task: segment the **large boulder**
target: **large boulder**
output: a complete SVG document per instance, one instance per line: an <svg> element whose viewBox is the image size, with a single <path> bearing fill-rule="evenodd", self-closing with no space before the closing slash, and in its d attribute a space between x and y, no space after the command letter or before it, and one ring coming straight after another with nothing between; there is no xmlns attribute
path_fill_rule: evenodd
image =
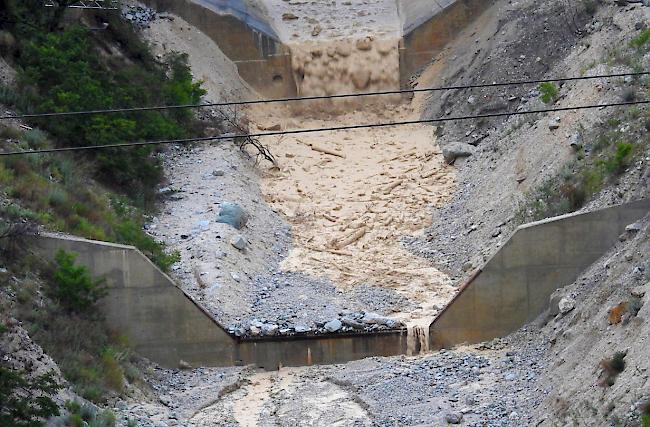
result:
<svg viewBox="0 0 650 427"><path fill-rule="evenodd" d="M244 209L240 205L233 203L222 203L220 211L216 221L219 223L223 223L228 224L235 228L239 230L245 226L248 220L248 215Z"/></svg>
<svg viewBox="0 0 650 427"><path fill-rule="evenodd" d="M327 331L331 333L338 332L342 327L343 326L341 321L337 319L335 319L326 323L324 326Z"/></svg>
<svg viewBox="0 0 650 427"><path fill-rule="evenodd" d="M468 144L462 143L454 143L447 146L442 149L443 158L447 164L453 164L458 158L462 158L472 156L475 152L476 149L472 146Z"/></svg>

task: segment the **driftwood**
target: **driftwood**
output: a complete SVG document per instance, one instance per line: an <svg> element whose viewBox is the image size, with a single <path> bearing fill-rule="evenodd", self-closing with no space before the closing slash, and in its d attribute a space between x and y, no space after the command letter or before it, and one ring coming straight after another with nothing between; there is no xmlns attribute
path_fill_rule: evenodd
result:
<svg viewBox="0 0 650 427"><path fill-rule="evenodd" d="M383 191L383 194L386 195L390 194L394 189L401 185L404 181L404 179L397 179L399 180L395 181L387 186Z"/></svg>
<svg viewBox="0 0 650 427"><path fill-rule="evenodd" d="M365 235L367 231L367 227L363 227L344 238L338 241L334 241L332 245L335 249L339 250L344 248L354 243L360 239Z"/></svg>
<svg viewBox="0 0 650 427"><path fill-rule="evenodd" d="M338 250L335 250L317 247L309 245L306 245L307 248L316 252L329 253L336 255L343 256L347 256L351 257L354 255L350 253Z"/></svg>
<svg viewBox="0 0 650 427"><path fill-rule="evenodd" d="M436 170L432 170L434 171L430 171L425 174L421 174L420 176L422 179L426 179L431 177L435 175L440 171Z"/></svg>
<svg viewBox="0 0 650 427"><path fill-rule="evenodd" d="M328 148L317 145L310 143L307 145L313 150L322 153L342 158L346 158L345 154L342 153Z"/></svg>
<svg viewBox="0 0 650 427"><path fill-rule="evenodd" d="M335 223L339 220L337 218L332 216L325 213L322 214L325 219L331 222Z"/></svg>

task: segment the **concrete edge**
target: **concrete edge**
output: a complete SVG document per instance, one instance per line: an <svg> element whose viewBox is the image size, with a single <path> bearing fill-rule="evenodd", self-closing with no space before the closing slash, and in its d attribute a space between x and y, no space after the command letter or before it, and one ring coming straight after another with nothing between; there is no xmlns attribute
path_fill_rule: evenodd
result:
<svg viewBox="0 0 650 427"><path fill-rule="evenodd" d="M596 212L617 209L623 206L635 207L635 205L641 205L648 203L648 199L639 199L610 206L600 209L594 209L586 211L578 211L525 224L518 226L512 234L489 259L484 262L480 268L476 269L468 279L461 286L455 295L435 317L429 325L430 329L437 321L437 320L443 316L481 274L484 269L515 236L518 232L538 226L560 221L579 216L586 215Z"/></svg>

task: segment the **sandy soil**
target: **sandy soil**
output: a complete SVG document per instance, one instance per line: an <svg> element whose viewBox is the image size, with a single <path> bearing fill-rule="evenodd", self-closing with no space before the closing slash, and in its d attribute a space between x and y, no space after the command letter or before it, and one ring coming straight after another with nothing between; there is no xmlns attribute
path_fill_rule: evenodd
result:
<svg viewBox="0 0 650 427"><path fill-rule="evenodd" d="M431 210L447 202L454 189L454 169L445 165L430 126L414 125L402 127L367 129L334 133L318 133L268 138L264 140L279 159L279 169L271 169L264 177L262 188L267 203L286 217L294 232L294 246L282 265L284 269L328 277L344 291L361 284L371 284L396 290L421 306L420 312L400 314L403 319L409 320L432 315L436 305L441 305L449 299L453 291L445 275L431 266L426 260L415 257L402 246L400 239L404 236L417 234L430 224ZM283 128L299 129L412 119L418 116L420 99L416 98L412 103L397 104L380 111L356 111L318 119L294 117L290 118L280 109L258 108L250 112L252 120L264 127L279 123Z"/></svg>

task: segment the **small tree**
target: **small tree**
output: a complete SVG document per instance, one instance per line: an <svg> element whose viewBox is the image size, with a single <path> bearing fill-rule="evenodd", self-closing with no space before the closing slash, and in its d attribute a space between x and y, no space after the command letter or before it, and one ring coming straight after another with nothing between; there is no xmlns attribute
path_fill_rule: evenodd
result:
<svg viewBox="0 0 650 427"><path fill-rule="evenodd" d="M558 89L553 83L549 82L544 82L539 85L540 98L545 104L549 104L555 101L557 97L558 93Z"/></svg>
<svg viewBox="0 0 650 427"><path fill-rule="evenodd" d="M50 373L39 376L33 379L28 379L20 372L0 367L0 425L7 427L35 427L44 425L43 420L59 414L58 406L50 397L62 388Z"/></svg>
<svg viewBox="0 0 650 427"><path fill-rule="evenodd" d="M93 280L86 267L75 265L77 254L59 250L55 257L57 268L53 276L55 288L54 289L54 296L64 308L70 312L79 313L87 313L96 303L96 302L106 294L106 289L103 287L104 279Z"/></svg>

